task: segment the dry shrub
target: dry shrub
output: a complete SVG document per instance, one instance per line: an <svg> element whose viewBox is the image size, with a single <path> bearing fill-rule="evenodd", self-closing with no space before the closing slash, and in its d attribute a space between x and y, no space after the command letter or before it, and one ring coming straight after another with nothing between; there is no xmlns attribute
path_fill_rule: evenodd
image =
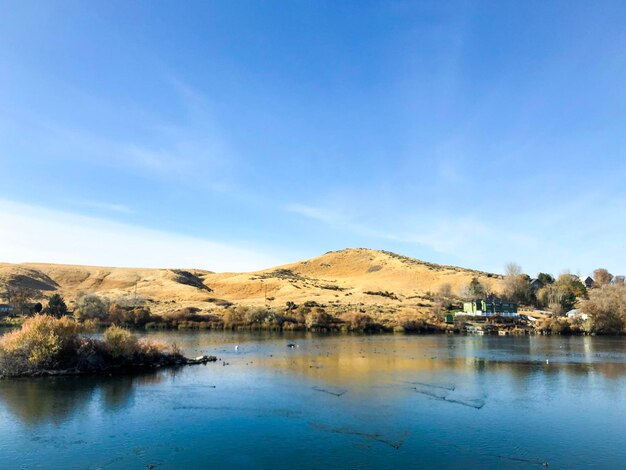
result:
<svg viewBox="0 0 626 470"><path fill-rule="evenodd" d="M269 318L270 312L268 309L261 307L252 307L254 308L249 308L246 312L245 316L245 320L248 325L261 324L265 322Z"/></svg>
<svg viewBox="0 0 626 470"><path fill-rule="evenodd" d="M169 345L170 353L177 356L182 356L183 354L182 349L175 343L173 343Z"/></svg>
<svg viewBox="0 0 626 470"><path fill-rule="evenodd" d="M195 307L187 307L170 312L168 312L163 315L163 319L167 322L175 324L179 322L188 321L202 321L204 317L201 315L199 315L200 309Z"/></svg>
<svg viewBox="0 0 626 470"><path fill-rule="evenodd" d="M432 330L434 326L429 323L429 315L418 311L409 309L402 309L397 316L397 325L401 331L412 332L423 332Z"/></svg>
<svg viewBox="0 0 626 470"><path fill-rule="evenodd" d="M572 325L568 318L564 317L550 317L539 321L536 328L538 332L549 334L569 334L573 332Z"/></svg>
<svg viewBox="0 0 626 470"><path fill-rule="evenodd" d="M149 308L147 307L127 307L116 304L110 304L108 312L108 319L113 324L119 325L142 326L154 319Z"/></svg>
<svg viewBox="0 0 626 470"><path fill-rule="evenodd" d="M324 309L319 307L314 307L305 317L305 324L308 329L325 329L333 325L335 318L331 315L327 313Z"/></svg>
<svg viewBox="0 0 626 470"><path fill-rule="evenodd" d="M103 370L112 365L127 365L133 360L138 364L161 361L167 354L169 347L162 343L139 341L129 330L113 325L104 332L104 340L79 336L84 326L66 316L59 319L46 315L39 315L25 321L21 329L4 335L0 339L0 376L13 376L28 375L48 370L75 369L89 371ZM180 356L180 350L175 346L171 346L171 355Z"/></svg>
<svg viewBox="0 0 626 470"><path fill-rule="evenodd" d="M281 328L285 331L300 331L305 330L305 326L303 322L298 322L287 319L283 324Z"/></svg>
<svg viewBox="0 0 626 470"><path fill-rule="evenodd" d="M100 326L100 324L98 320L94 319L89 319L91 320L86 320L81 323L81 331L84 332L93 333L97 332Z"/></svg>
<svg viewBox="0 0 626 470"><path fill-rule="evenodd" d="M345 328L349 331L369 331L376 328L376 324L372 318L372 317L366 314L350 312L351 313L346 313L341 316L341 319L344 323Z"/></svg>
<svg viewBox="0 0 626 470"><path fill-rule="evenodd" d="M626 287L623 285L608 285L598 289L594 289L590 291L588 300L583 301L581 305L581 310L589 316L589 332L599 334L621 334L626 332Z"/></svg>
<svg viewBox="0 0 626 470"><path fill-rule="evenodd" d="M233 328L239 326L243 326L245 323L245 314L246 312L245 307L233 307L235 308L230 308L224 312L222 319L224 324L224 327L229 328Z"/></svg>
<svg viewBox="0 0 626 470"><path fill-rule="evenodd" d="M263 307L239 306L227 309L222 318L224 328L251 327L251 328L272 329L281 326L285 321L285 317L273 310Z"/></svg>
<svg viewBox="0 0 626 470"><path fill-rule="evenodd" d="M104 340L114 358L121 358L130 359L139 350L137 337L128 330L124 328L113 325L106 330L104 334Z"/></svg>
<svg viewBox="0 0 626 470"><path fill-rule="evenodd" d="M108 300L93 294L89 294L87 295L83 295L78 298L76 303L77 307L73 314L76 319L83 320L91 320L106 321L108 314Z"/></svg>
<svg viewBox="0 0 626 470"><path fill-rule="evenodd" d="M169 345L163 342L159 341L153 341L142 339L136 342L135 351L143 357L154 360L162 356L168 352L168 350L177 351L177 355L181 351L174 345Z"/></svg>
<svg viewBox="0 0 626 470"><path fill-rule="evenodd" d="M37 368L54 367L75 354L79 344L79 334L82 328L79 324L67 317L58 319L48 315L38 315L25 321L21 329L4 335L0 341L0 353L4 358L4 364L11 360L22 365Z"/></svg>

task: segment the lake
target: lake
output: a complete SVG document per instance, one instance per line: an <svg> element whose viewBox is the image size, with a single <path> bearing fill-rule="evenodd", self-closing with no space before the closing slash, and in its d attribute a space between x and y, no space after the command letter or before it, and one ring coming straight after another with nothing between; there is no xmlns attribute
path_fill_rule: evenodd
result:
<svg viewBox="0 0 626 470"><path fill-rule="evenodd" d="M123 469L220 468L507 468L624 468L626 460L626 338L594 337L498 337L443 335L335 335L211 332L157 332L146 336L178 344L189 357L207 353L220 357L220 362L132 376L0 380L0 468L62 468Z"/></svg>

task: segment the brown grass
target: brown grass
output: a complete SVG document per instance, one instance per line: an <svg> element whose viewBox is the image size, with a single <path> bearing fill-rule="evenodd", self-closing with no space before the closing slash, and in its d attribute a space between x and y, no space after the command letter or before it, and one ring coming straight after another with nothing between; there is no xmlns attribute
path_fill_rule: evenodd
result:
<svg viewBox="0 0 626 470"><path fill-rule="evenodd" d="M66 298L71 310L79 293L94 293L121 305L135 306L139 303L148 306L154 314L159 315L190 307L202 309L206 313L221 315L230 304L263 307L267 304L272 309L281 310L289 300L300 304L311 300L328 306L332 300L336 313L357 310L360 303L372 314L382 308L410 307L419 308L420 299L430 292L437 292L444 286L457 296L474 276L497 293L501 290L501 279L495 275L449 266L440 266L387 252L364 249L348 249L329 253L319 257L252 273L216 273L195 269L179 270L99 267L41 264L12 265L0 263L0 280L14 278L19 274L22 281L30 285L34 282L45 283L51 290L43 293L58 292ZM393 296L368 295L367 292L391 292Z"/></svg>
<svg viewBox="0 0 626 470"><path fill-rule="evenodd" d="M10 376L29 375L43 371L72 369L94 370L113 365L131 365L135 363L147 363L165 357L168 350L172 354L179 354L177 348L157 343L137 340L136 336L127 330L117 326L111 326L104 332L104 341L80 336L83 329L82 325L67 317L58 319L48 315L38 315L26 320L20 329L6 334L0 337L0 376Z"/></svg>

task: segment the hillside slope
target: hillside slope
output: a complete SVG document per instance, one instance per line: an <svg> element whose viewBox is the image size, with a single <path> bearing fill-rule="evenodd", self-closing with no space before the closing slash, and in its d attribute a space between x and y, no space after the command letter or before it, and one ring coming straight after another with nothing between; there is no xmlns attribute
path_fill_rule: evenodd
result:
<svg viewBox="0 0 626 470"><path fill-rule="evenodd" d="M501 277L493 274L450 266L437 265L383 251L356 248L330 252L312 259L250 273L217 273L195 269L142 269L43 264L0 264L0 282L9 282L42 291L44 297L58 291L71 302L81 293L96 293L111 299L132 301L136 298L148 303L155 312L190 306L211 310L229 302L235 304L284 306L287 301L297 302L313 301L331 306L340 311L397 307L425 308L428 303L428 293L436 292L445 284L449 285L453 293L460 293L473 276L495 291L500 291Z"/></svg>

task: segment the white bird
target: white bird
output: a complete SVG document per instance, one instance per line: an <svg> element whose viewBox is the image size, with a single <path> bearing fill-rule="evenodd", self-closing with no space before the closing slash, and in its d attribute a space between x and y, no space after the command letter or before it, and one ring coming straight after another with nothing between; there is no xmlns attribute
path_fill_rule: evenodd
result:
<svg viewBox="0 0 626 470"><path fill-rule="evenodd" d="M239 345L236 345L235 348L236 351L240 350L239 349Z"/></svg>

